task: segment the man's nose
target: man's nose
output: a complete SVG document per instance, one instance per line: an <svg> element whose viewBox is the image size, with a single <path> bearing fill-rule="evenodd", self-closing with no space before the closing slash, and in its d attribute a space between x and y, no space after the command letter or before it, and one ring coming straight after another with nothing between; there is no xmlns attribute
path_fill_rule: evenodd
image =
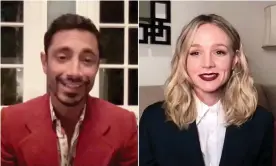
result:
<svg viewBox="0 0 276 166"><path fill-rule="evenodd" d="M82 75L80 62L76 60L74 61L72 61L68 67L68 70L67 75L72 79L80 79Z"/></svg>

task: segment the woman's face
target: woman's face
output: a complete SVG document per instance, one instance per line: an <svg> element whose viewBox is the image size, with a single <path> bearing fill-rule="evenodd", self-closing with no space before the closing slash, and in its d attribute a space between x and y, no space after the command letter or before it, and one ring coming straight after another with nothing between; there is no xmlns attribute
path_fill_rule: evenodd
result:
<svg viewBox="0 0 276 166"><path fill-rule="evenodd" d="M221 29L215 25L211 24L202 24L198 29L195 34L194 39L188 53L187 60L187 70L188 74L192 81L194 88L197 92L209 93L213 93L218 91L228 80L231 74L232 67L234 66L237 61L237 56L234 56L234 52L232 49L230 40L226 33Z"/></svg>

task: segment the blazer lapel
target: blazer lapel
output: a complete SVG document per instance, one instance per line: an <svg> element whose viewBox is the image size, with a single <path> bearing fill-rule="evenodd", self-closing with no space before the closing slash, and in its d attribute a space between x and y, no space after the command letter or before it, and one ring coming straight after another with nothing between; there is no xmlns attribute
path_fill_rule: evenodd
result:
<svg viewBox="0 0 276 166"><path fill-rule="evenodd" d="M89 166L94 165L101 166L105 166L110 165L110 160L111 162L114 152L115 154L115 149L112 145L111 140L106 139L105 135L107 135L110 128L109 121L104 114L103 116L100 105L97 101L97 99L89 97L87 104L86 110L86 114L84 119L83 124L80 129L80 134L78 140L76 152L76 157L74 161L74 165Z"/></svg>
<svg viewBox="0 0 276 166"><path fill-rule="evenodd" d="M179 131L179 130L173 122L165 122L173 125L170 126L173 126L173 132L169 132L170 137L159 138L164 140L164 144L167 144L171 146L164 146L161 144L157 146L161 146L160 150L157 151L162 151L161 156L169 156L173 154L176 154L171 157L169 157L169 160L174 160L172 164L170 165L201 166L205 166L204 162L203 157L201 150L198 132L196 121L191 124L190 124L188 129ZM164 158L165 163L168 159ZM168 131L172 130L170 127Z"/></svg>
<svg viewBox="0 0 276 166"><path fill-rule="evenodd" d="M205 166L204 161L202 153L200 144L198 131L197 127L196 122L193 122L190 126L189 130L191 131L189 131L191 134L191 140L187 142L191 143L191 145L189 146L194 147L191 149L192 155L190 156L193 156L193 160L196 162L190 165L203 166Z"/></svg>
<svg viewBox="0 0 276 166"><path fill-rule="evenodd" d="M232 125L227 127L226 132L223 149L221 158L220 162L220 166L224 166L241 165L241 163L238 163L243 161L243 157L245 154L247 150L248 142L247 144L248 139L246 138L248 130L246 130L247 126L245 123L244 125L243 125L239 127Z"/></svg>
<svg viewBox="0 0 276 166"><path fill-rule="evenodd" d="M27 109L32 109L36 110L32 116L32 119L28 120L28 124L26 124L26 128L31 132L25 139L20 142L19 147L19 151L21 154L23 159L26 163L26 165L54 166L58 166L58 153L56 136L54 131L52 127L52 122L50 118L49 97L48 95L44 95L33 107Z"/></svg>

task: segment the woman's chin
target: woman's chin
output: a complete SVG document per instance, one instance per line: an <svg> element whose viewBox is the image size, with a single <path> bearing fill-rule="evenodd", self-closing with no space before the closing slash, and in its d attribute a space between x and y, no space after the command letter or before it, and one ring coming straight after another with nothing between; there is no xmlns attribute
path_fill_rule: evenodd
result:
<svg viewBox="0 0 276 166"><path fill-rule="evenodd" d="M202 87L199 86L195 89L198 91L200 91L206 93L215 93L220 91L220 86L200 86Z"/></svg>

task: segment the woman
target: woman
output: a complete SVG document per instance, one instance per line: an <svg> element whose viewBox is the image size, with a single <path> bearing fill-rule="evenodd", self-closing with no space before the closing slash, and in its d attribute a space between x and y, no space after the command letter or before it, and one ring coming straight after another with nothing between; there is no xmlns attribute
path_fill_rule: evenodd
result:
<svg viewBox="0 0 276 166"><path fill-rule="evenodd" d="M257 105L257 93L253 85L253 80L249 73L248 65L243 50L240 37L236 30L223 17L212 14L210 15L201 15L195 18L187 25L183 29L178 39L174 56L172 62L172 71L170 76L167 81L165 88L165 101L153 104L146 108L140 120L139 131L139 165L143 166L262 166L272 166L273 138L273 115L263 108Z"/></svg>

